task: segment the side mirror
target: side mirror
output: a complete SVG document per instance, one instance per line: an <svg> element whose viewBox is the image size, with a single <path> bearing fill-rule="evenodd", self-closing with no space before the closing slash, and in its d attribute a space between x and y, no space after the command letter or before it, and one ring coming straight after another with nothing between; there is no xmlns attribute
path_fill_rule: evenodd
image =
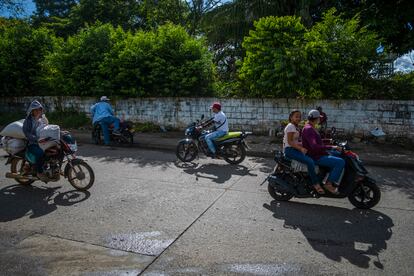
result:
<svg viewBox="0 0 414 276"><path fill-rule="evenodd" d="M203 115L202 113L201 120L203 120L205 116L204 117L204 113Z"/></svg>

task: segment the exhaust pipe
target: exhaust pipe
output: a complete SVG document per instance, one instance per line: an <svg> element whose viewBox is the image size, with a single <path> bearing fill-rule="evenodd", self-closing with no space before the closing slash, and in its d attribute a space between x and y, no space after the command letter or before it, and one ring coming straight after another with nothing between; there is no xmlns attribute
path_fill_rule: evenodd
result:
<svg viewBox="0 0 414 276"><path fill-rule="evenodd" d="M15 173L8 172L7 174L6 172L6 178L16 179L23 180L37 180L37 177L29 176L25 176Z"/></svg>
<svg viewBox="0 0 414 276"><path fill-rule="evenodd" d="M297 193L297 191L288 183L284 180L280 178L275 175L271 175L268 180L270 185L274 188L281 192L288 193L296 195Z"/></svg>

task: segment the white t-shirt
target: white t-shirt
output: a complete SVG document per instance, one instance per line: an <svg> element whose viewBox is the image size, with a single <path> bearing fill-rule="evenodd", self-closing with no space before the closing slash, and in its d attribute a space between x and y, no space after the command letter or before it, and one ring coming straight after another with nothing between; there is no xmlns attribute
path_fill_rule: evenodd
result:
<svg viewBox="0 0 414 276"><path fill-rule="evenodd" d="M299 138L300 134L299 131L295 125L291 123L290 123L285 127L284 131L283 144L283 151L286 147L290 147L289 143L288 142L288 133L294 133L293 138L293 143L298 144L299 142Z"/></svg>
<svg viewBox="0 0 414 276"><path fill-rule="evenodd" d="M219 130L227 132L229 131L228 122L225 114L221 111L220 111L214 115L214 119L213 120L215 124L216 130Z"/></svg>

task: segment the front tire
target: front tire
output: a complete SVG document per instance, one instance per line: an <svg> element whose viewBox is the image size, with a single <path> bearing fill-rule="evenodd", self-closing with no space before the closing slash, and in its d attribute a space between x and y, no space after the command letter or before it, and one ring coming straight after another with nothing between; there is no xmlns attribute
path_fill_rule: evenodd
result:
<svg viewBox="0 0 414 276"><path fill-rule="evenodd" d="M374 182L367 180L363 183L358 185L351 193L348 197L349 201L357 208L362 209L369 209L377 205L380 200L381 196L381 194L380 190Z"/></svg>
<svg viewBox="0 0 414 276"><path fill-rule="evenodd" d="M72 164L67 164L70 166L67 171L67 176L68 180L72 186L76 189L81 191L85 191L92 187L94 183L95 178L94 173L91 167L84 161L79 159L74 159L76 160L71 160Z"/></svg>
<svg viewBox="0 0 414 276"><path fill-rule="evenodd" d="M176 149L176 155L179 160L183 162L190 162L194 160L197 157L198 153L197 147L195 143L193 142L187 143L189 142L179 142Z"/></svg>
<svg viewBox="0 0 414 276"><path fill-rule="evenodd" d="M17 158L13 158L11 162L11 172L14 173L19 174L23 174L24 172L24 166L28 163L25 159ZM36 180L30 180L15 179L15 181L22 185L23 185L27 186L32 184Z"/></svg>
<svg viewBox="0 0 414 276"><path fill-rule="evenodd" d="M228 145L224 146L223 151L223 158L227 163L235 165L239 164L244 161L244 160L246 156L246 150L242 144L231 144L233 145Z"/></svg>

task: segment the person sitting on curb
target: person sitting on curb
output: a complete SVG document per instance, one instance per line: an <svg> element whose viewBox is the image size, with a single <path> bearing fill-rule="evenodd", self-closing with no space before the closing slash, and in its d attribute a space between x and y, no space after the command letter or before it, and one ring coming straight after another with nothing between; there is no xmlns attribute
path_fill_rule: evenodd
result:
<svg viewBox="0 0 414 276"><path fill-rule="evenodd" d="M112 133L115 135L120 135L119 128L120 130L120 120L114 116L113 109L109 103L109 99L105 96L100 97L100 101L93 105L92 105L90 109L93 117L93 125L100 124L102 128L104 137L104 144L108 146L110 145L109 127L114 123L114 128Z"/></svg>
<svg viewBox="0 0 414 276"><path fill-rule="evenodd" d="M329 176L324 186L326 190L333 194L338 194L338 189L334 186L339 186L340 182L341 175L345 166L345 162L342 158L331 155L328 152L328 150L340 150L341 147L324 145L322 141L321 136L315 128L319 121L321 116L318 110L311 110L308 115L308 122L305 126L302 131L302 145L308 150L307 154L314 160L317 165L328 167L331 169Z"/></svg>
<svg viewBox="0 0 414 276"><path fill-rule="evenodd" d="M26 137L28 141L27 152L34 157L35 161L35 168L37 173L37 177L42 181L47 182L48 178L44 172L44 167L43 169L44 161L44 151L40 147L38 142L39 138L37 133L37 129L43 125L41 124L48 124L48 120L44 115L44 109L42 105L39 101L35 100L31 102L31 103L27 111L27 116L23 124L23 132Z"/></svg>
<svg viewBox="0 0 414 276"><path fill-rule="evenodd" d="M320 184L320 181L315 171L315 164L313 160L305 154L309 151L303 147L299 141L300 135L299 124L301 120L301 112L296 109L290 112L289 117L289 124L284 128L283 147L284 153L286 157L300 162L306 164L309 176L312 184L316 192L320 194L324 194L325 193L323 189Z"/></svg>
<svg viewBox="0 0 414 276"><path fill-rule="evenodd" d="M216 156L216 149L213 140L214 140L221 137L226 135L229 131L228 123L227 120L226 116L222 110L221 104L217 102L216 102L210 107L214 114L214 117L207 121L214 125L214 130L213 132L206 135L205 138L207 144L210 151L211 157L215 158Z"/></svg>

